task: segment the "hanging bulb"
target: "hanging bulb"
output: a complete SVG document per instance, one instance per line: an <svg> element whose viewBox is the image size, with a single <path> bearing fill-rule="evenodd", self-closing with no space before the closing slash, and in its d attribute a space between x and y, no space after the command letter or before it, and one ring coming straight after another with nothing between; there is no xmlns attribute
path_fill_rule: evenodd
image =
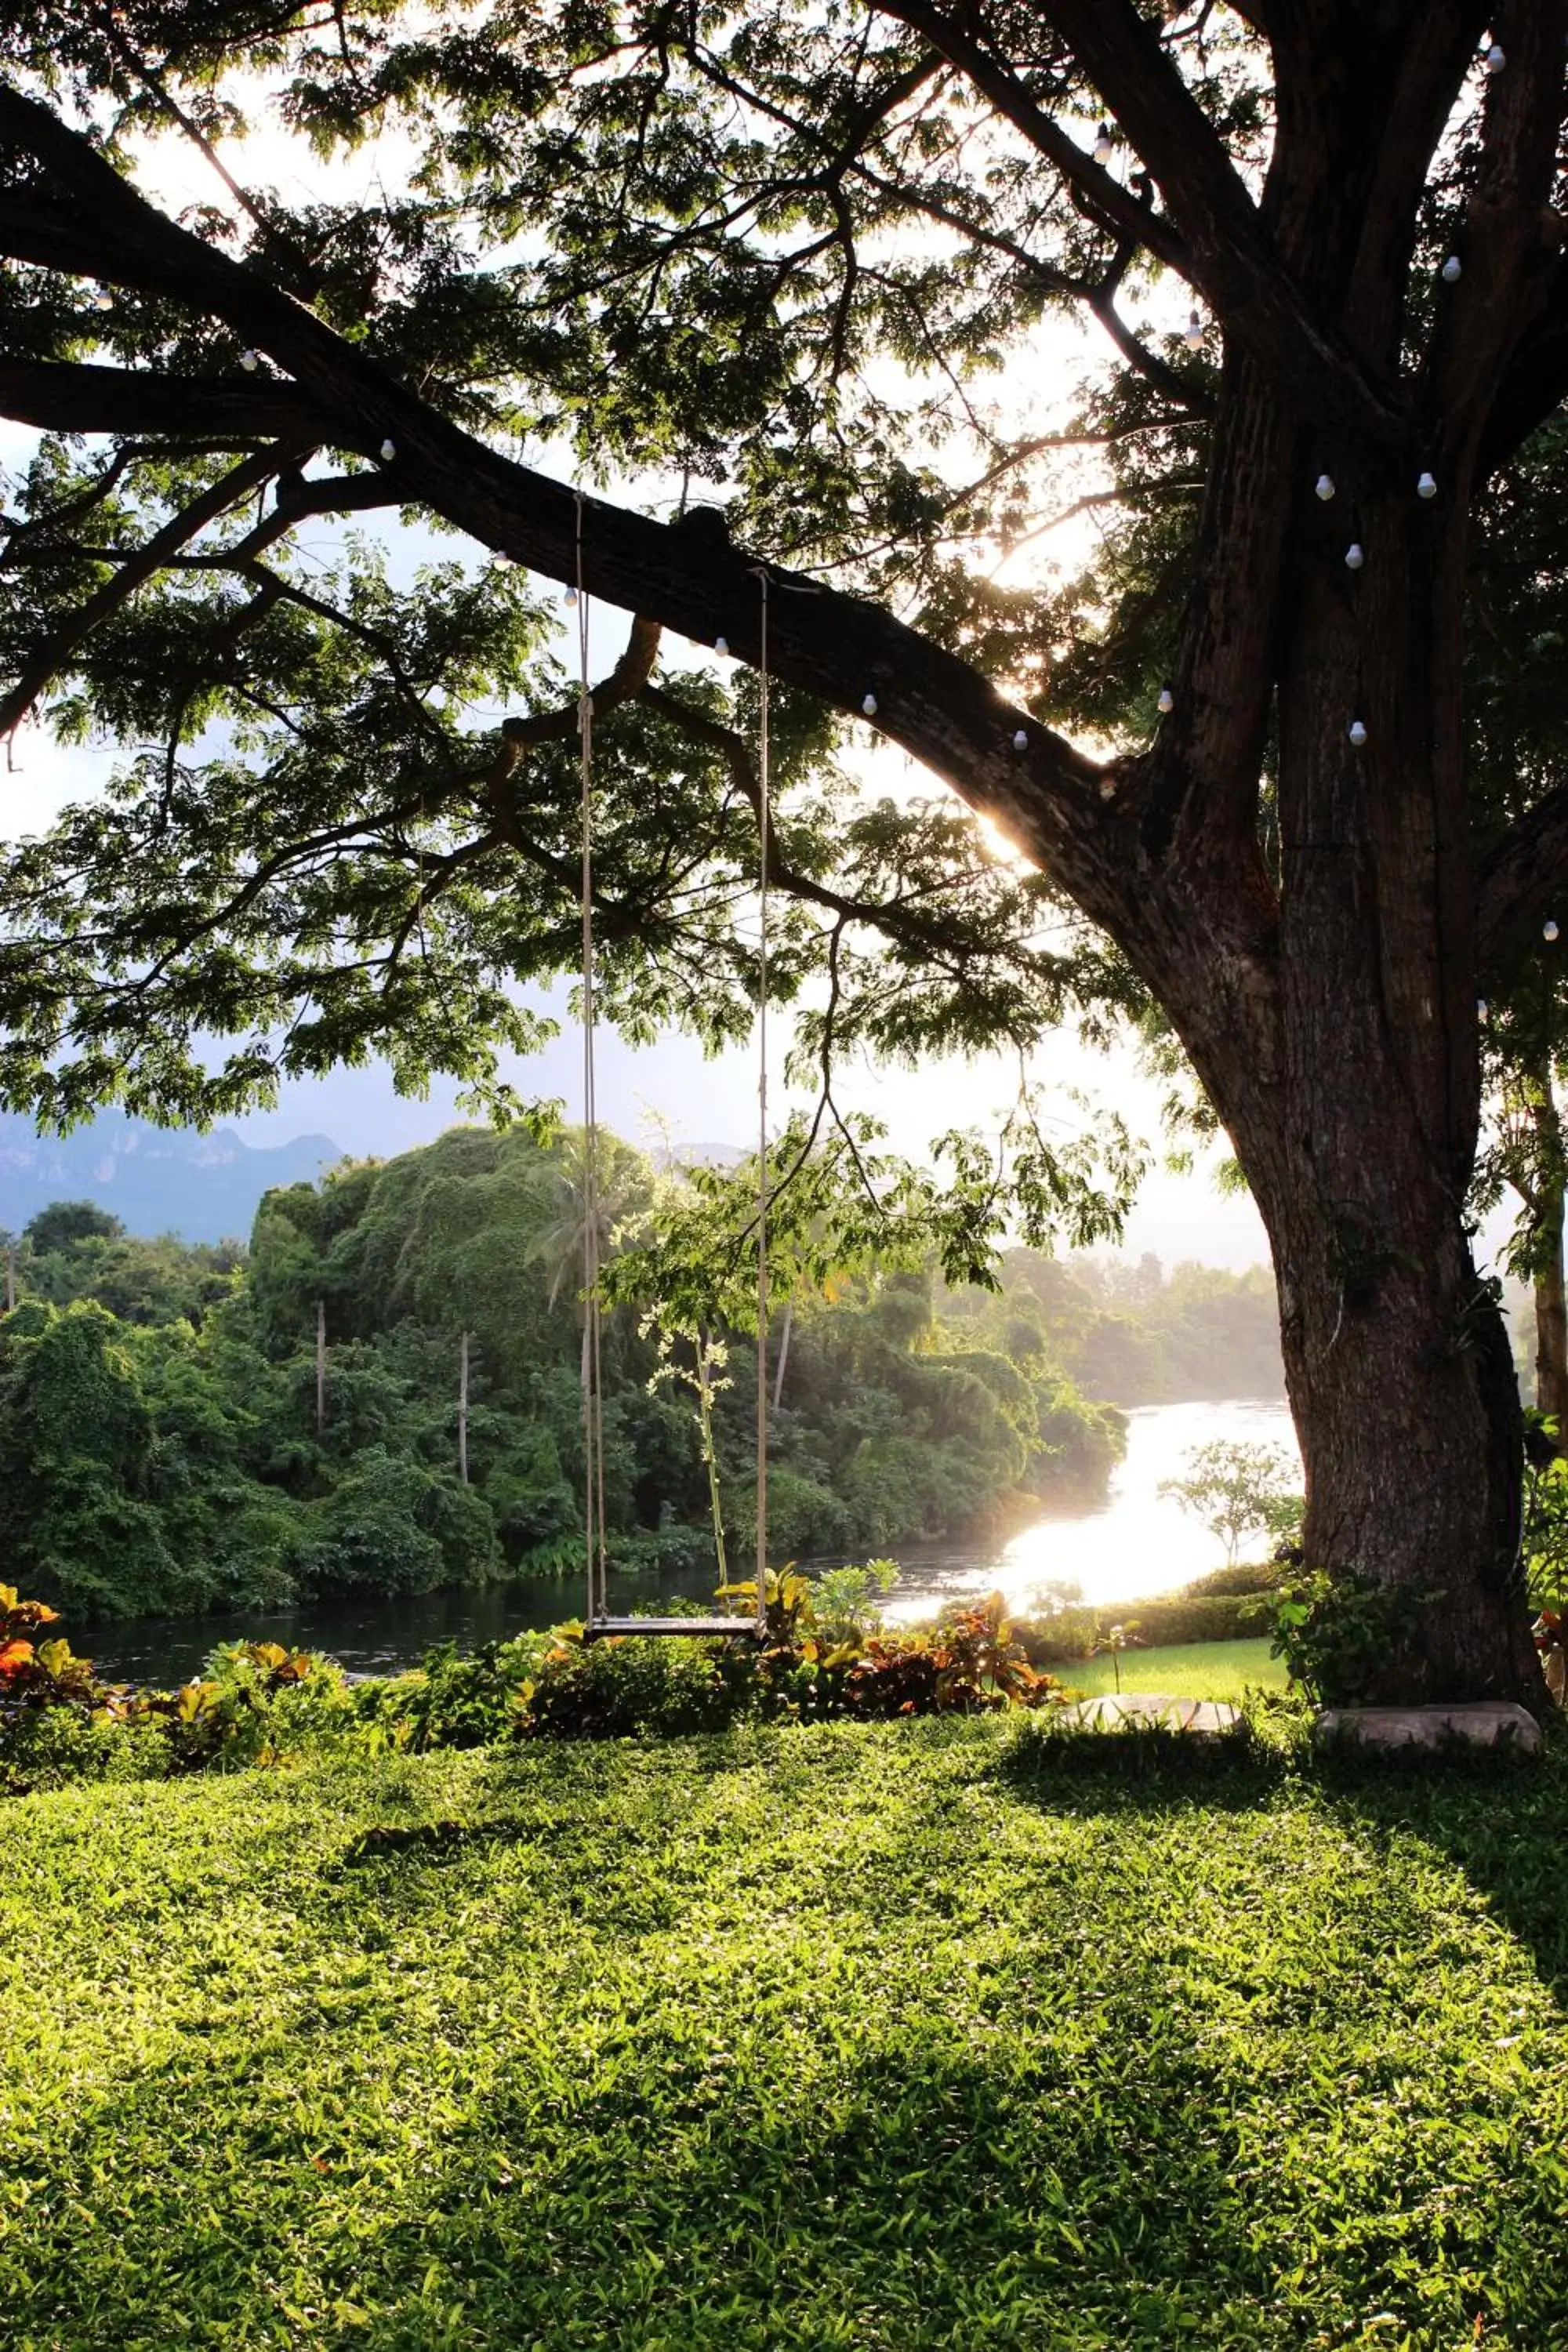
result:
<svg viewBox="0 0 1568 2352"><path fill-rule="evenodd" d="M1108 774L1100 779L1099 789L1100 797L1107 803L1114 797L1116 788L1116 782L1113 776Z"/></svg>
<svg viewBox="0 0 1568 2352"><path fill-rule="evenodd" d="M1204 330L1197 310L1190 311L1188 325L1184 332L1183 341L1189 351L1196 352L1202 349L1204 341Z"/></svg>
<svg viewBox="0 0 1568 2352"><path fill-rule="evenodd" d="M1462 264L1458 255L1449 255L1441 265L1440 275L1444 282L1451 285L1458 281L1462 274Z"/></svg>
<svg viewBox="0 0 1568 2352"><path fill-rule="evenodd" d="M1358 749L1365 745L1368 739L1368 731L1364 724L1359 718L1352 721L1348 730L1349 740Z"/></svg>
<svg viewBox="0 0 1568 2352"><path fill-rule="evenodd" d="M1328 502L1336 496L1336 487L1331 478L1326 471L1318 477L1314 486L1316 495L1321 501Z"/></svg>
<svg viewBox="0 0 1568 2352"><path fill-rule="evenodd" d="M114 295L106 288L100 286L94 291L92 298L94 307L100 311L106 312L114 309Z"/></svg>
<svg viewBox="0 0 1568 2352"><path fill-rule="evenodd" d="M714 651L721 656L728 657L730 650L727 638L721 635L714 639Z"/></svg>
<svg viewBox="0 0 1568 2352"><path fill-rule="evenodd" d="M259 363L259 355L254 349L246 349L239 353L239 364L247 373L253 373L258 370Z"/></svg>
<svg viewBox="0 0 1568 2352"><path fill-rule="evenodd" d="M1020 729L1015 732L1013 739L1013 746L1016 751L1022 751L1027 749L1028 740L1026 730Z"/></svg>
<svg viewBox="0 0 1568 2352"><path fill-rule="evenodd" d="M1495 76L1503 70L1507 62L1505 52L1500 44L1494 41L1485 52L1483 62L1485 71L1489 75Z"/></svg>
<svg viewBox="0 0 1568 2352"><path fill-rule="evenodd" d="M396 447L395 442L389 437L384 439L380 446L379 455L383 461L390 463L396 457Z"/></svg>
<svg viewBox="0 0 1568 2352"><path fill-rule="evenodd" d="M1157 699L1157 709L1161 714L1167 715L1173 710L1174 705L1173 693L1170 686L1167 685L1162 688Z"/></svg>
<svg viewBox="0 0 1568 2352"><path fill-rule="evenodd" d="M578 591L574 585L570 585L565 589L564 603L568 608L574 608L578 605L579 600Z"/></svg>
<svg viewBox="0 0 1568 2352"><path fill-rule="evenodd" d="M1436 495L1437 486L1435 477L1428 470L1423 470L1418 478L1416 485L1417 495L1424 499L1430 499Z"/></svg>
<svg viewBox="0 0 1568 2352"><path fill-rule="evenodd" d="M1489 1003L1484 999L1479 999L1477 1004L1478 1018L1484 1020L1489 1015Z"/></svg>
<svg viewBox="0 0 1568 2352"><path fill-rule="evenodd" d="M1548 919L1543 925L1542 931L1543 939L1549 943L1553 943L1559 939L1559 926L1555 919Z"/></svg>
<svg viewBox="0 0 1568 2352"><path fill-rule="evenodd" d="M878 701L874 693L868 691L863 698L861 708L864 714L868 718L876 715L878 709Z"/></svg>
<svg viewBox="0 0 1568 2352"><path fill-rule="evenodd" d="M1352 542L1346 551L1344 561L1347 568L1358 572L1364 564L1364 551L1360 542Z"/></svg>
<svg viewBox="0 0 1568 2352"><path fill-rule="evenodd" d="M1112 126L1108 122L1101 122L1092 152L1095 163L1102 168L1110 163L1114 150L1114 136Z"/></svg>

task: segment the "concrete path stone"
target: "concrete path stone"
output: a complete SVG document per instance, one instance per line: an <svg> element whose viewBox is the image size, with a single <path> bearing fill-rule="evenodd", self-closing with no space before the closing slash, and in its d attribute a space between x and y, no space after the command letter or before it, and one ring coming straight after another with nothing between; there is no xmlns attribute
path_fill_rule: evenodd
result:
<svg viewBox="0 0 1568 2352"><path fill-rule="evenodd" d="M1110 1731L1134 1727L1152 1727L1187 1733L1199 1738L1221 1736L1235 1729L1241 1718L1239 1709L1228 1703L1179 1697L1162 1694L1125 1693L1106 1694L1068 1706L1061 1710L1061 1718L1082 1727Z"/></svg>
<svg viewBox="0 0 1568 2352"><path fill-rule="evenodd" d="M1541 1726L1523 1706L1510 1702L1477 1702L1409 1707L1331 1707L1321 1710L1315 1720L1314 1737L1321 1742L1339 1742L1388 1749L1416 1748L1436 1750L1455 1741L1474 1746L1513 1748L1517 1752L1538 1754L1543 1743Z"/></svg>

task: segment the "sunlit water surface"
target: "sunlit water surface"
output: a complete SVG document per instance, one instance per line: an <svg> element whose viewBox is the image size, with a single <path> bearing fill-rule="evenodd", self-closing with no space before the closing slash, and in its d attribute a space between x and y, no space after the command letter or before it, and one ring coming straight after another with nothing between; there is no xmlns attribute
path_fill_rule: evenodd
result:
<svg viewBox="0 0 1568 2352"><path fill-rule="evenodd" d="M1112 1479L1106 1507L1094 1512L1041 1519L995 1546L907 1547L900 1551L900 1579L886 1610L890 1619L918 1618L946 1599L998 1590L1019 1610L1043 1584L1076 1583L1089 1602L1108 1604L1171 1589L1223 1563L1223 1548L1197 1518L1159 1490L1162 1482L1183 1474L1189 1451L1218 1438L1283 1444L1295 1458L1293 1426L1283 1404L1205 1402L1140 1409L1128 1414L1128 1453ZM552 1578L425 1595L325 1601L288 1610L190 1620L136 1620L98 1628L67 1628L79 1646L112 1677L167 1684L195 1675L216 1643L240 1638L269 1639L327 1653L354 1674L386 1674L416 1663L433 1643L453 1641L462 1649L581 1612L584 1601L575 1580ZM713 1579L699 1571L679 1577L612 1577L610 1600L614 1614L679 1598L708 1600Z"/></svg>

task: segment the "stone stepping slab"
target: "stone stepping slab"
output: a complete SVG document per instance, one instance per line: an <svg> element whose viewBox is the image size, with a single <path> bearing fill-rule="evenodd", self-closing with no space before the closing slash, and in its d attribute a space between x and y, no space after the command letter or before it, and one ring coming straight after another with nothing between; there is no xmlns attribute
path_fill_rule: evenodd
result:
<svg viewBox="0 0 1568 2352"><path fill-rule="evenodd" d="M1414 1748L1436 1750L1455 1744L1510 1749L1517 1753L1539 1754L1543 1738L1540 1723L1518 1702L1479 1702L1405 1707L1330 1707L1321 1710L1315 1720L1314 1737L1319 1742L1391 1749Z"/></svg>
<svg viewBox="0 0 1568 2352"><path fill-rule="evenodd" d="M1058 1719L1083 1728L1113 1732L1131 1727L1152 1727L1190 1734L1199 1738L1221 1737L1235 1730L1241 1721L1240 1710L1230 1703L1194 1699L1162 1694L1126 1693L1106 1694L1063 1706Z"/></svg>

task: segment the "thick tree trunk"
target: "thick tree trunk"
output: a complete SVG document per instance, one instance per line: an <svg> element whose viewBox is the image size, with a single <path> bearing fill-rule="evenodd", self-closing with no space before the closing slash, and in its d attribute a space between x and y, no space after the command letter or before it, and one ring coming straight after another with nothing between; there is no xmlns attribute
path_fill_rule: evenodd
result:
<svg viewBox="0 0 1568 2352"><path fill-rule="evenodd" d="M1520 1555L1523 1427L1502 1316L1469 1256L1464 1208L1479 1118L1472 913L1458 859L1460 730L1444 662L1458 667L1451 549L1406 487L1365 489L1296 519L1300 547L1279 709L1279 991L1270 1019L1249 1025L1211 984L1215 961L1160 972L1162 990L1247 1171L1273 1244L1288 1386L1306 1469L1305 1561L1352 1591L1363 1580L1389 1597L1374 1612L1386 1630L1336 1698L1413 1702L1506 1697L1541 1706L1545 1692L1529 1630ZM1342 546L1353 535L1368 550L1365 570L1347 571ZM1329 459L1307 450L1296 468L1309 486Z"/></svg>

